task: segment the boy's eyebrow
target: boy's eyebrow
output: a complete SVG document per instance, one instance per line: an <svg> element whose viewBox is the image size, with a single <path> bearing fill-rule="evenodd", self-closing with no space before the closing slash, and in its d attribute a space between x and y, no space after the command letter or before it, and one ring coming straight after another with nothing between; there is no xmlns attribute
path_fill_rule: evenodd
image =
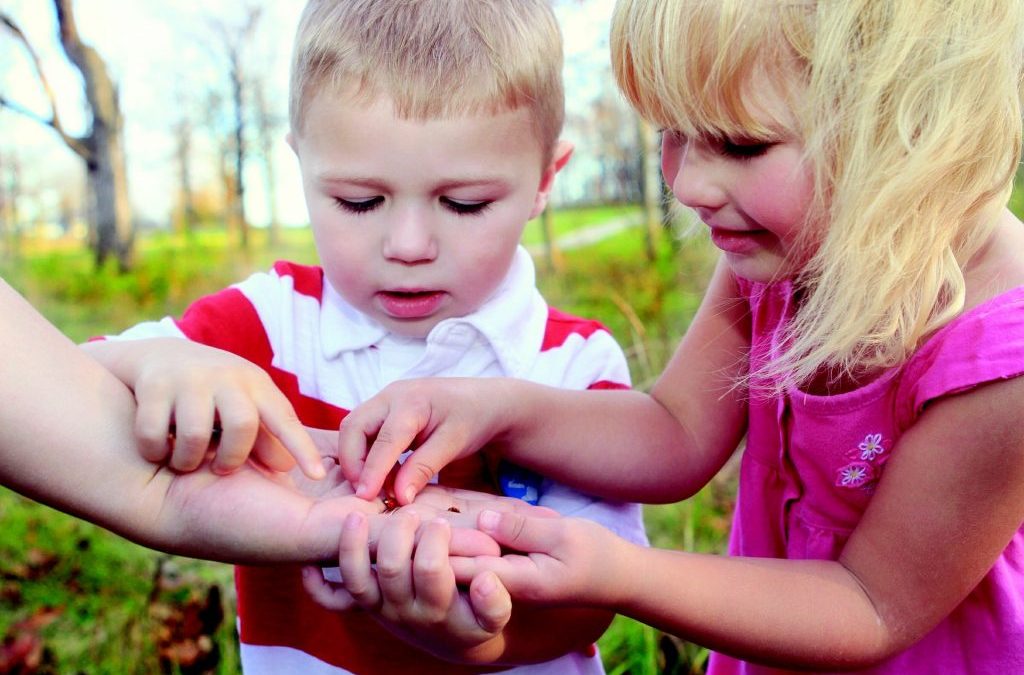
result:
<svg viewBox="0 0 1024 675"><path fill-rule="evenodd" d="M465 187L474 187L503 186L508 184L507 178L499 175L490 175L461 178L452 178L444 179L435 186L436 189L443 190ZM387 185L386 181L370 177L345 175L332 173L316 174L317 182L323 184L341 184L380 189Z"/></svg>
<svg viewBox="0 0 1024 675"><path fill-rule="evenodd" d="M382 181L373 178L357 176L342 175L330 173L320 173L315 176L317 182L322 184L341 183L348 185L355 185L375 188L382 185Z"/></svg>

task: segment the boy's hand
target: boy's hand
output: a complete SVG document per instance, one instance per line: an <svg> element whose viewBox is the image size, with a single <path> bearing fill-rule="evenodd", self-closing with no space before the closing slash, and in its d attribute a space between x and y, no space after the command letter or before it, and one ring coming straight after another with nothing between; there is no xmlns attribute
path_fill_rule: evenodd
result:
<svg viewBox="0 0 1024 675"><path fill-rule="evenodd" d="M339 431L338 460L346 477L356 488L356 495L370 500L379 494L389 473L403 452L415 448L396 474L394 486L395 496L400 504L409 504L424 487L444 466L479 449L493 437L499 425L501 379L496 378L438 378L395 382L355 409L343 420Z"/></svg>
<svg viewBox="0 0 1024 675"><path fill-rule="evenodd" d="M442 658L485 660L501 646L487 647L491 642L501 642L501 632L511 617L511 599L495 575L487 572L471 582L468 594L458 591L449 558L452 529L447 519L435 518L423 522L414 505L384 516L385 524L379 533L376 548L376 570L371 564L368 518L360 513L351 513L344 522L340 543L339 565L344 587L337 587L325 581L317 568L307 568L303 583L312 596L328 608L342 610L357 606L370 613L394 634Z"/></svg>
<svg viewBox="0 0 1024 675"><path fill-rule="evenodd" d="M133 390L138 403L135 427L141 454L149 461L168 464L173 470L185 472L196 470L210 451L215 452L211 467L214 472L224 474L238 470L252 453L265 467L278 471L288 471L297 462L303 473L316 480L324 476L324 470L319 453L298 419L290 403L263 370L243 358L221 350L175 337L132 341L111 341L87 344L87 349Z"/></svg>

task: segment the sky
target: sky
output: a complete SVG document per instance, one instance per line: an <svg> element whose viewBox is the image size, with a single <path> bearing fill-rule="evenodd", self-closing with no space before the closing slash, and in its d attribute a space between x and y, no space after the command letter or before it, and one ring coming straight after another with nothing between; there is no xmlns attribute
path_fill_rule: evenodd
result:
<svg viewBox="0 0 1024 675"><path fill-rule="evenodd" d="M119 87L126 126L130 189L133 206L141 218L166 223L176 184L172 127L186 109L201 110L203 92L226 79L227 67L220 65L209 17L232 23L241 16L244 0L86 0L77 0L74 6L82 38L101 53ZM607 33L614 0L581 0L557 4L566 52L566 89L568 112L584 109L600 90L609 88ZM20 163L23 188L32 193L35 206L52 211L61 194L56 185L80 181L80 163L51 130L9 111L0 110L0 162L14 154ZM52 4L43 0L0 0L0 9L14 17L35 47L58 101L58 111L69 134L81 134L87 130L81 79L59 50ZM286 115L288 61L294 31L303 2L292 0L266 0L257 40L260 69L276 85L272 103L283 119ZM24 50L7 32L0 29L0 92L42 116L48 116L48 105ZM284 142L283 125L274 148L279 213L284 223L297 224L306 222L296 162ZM256 224L267 220L260 167L253 161L245 176L252 191L247 200L247 211ZM212 162L193 161L197 182L212 180ZM576 163L586 162L586 139L571 139L577 144Z"/></svg>

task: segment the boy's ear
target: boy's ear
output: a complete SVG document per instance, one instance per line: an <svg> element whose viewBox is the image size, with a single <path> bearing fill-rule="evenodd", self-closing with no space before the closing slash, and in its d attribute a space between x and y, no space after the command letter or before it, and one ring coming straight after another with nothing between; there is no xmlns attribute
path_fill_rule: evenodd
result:
<svg viewBox="0 0 1024 675"><path fill-rule="evenodd" d="M542 174L537 193L535 197L535 203L528 218L533 219L541 214L546 206L553 186L556 174L567 164L574 150L572 143L561 139L555 145L552 155L552 159Z"/></svg>

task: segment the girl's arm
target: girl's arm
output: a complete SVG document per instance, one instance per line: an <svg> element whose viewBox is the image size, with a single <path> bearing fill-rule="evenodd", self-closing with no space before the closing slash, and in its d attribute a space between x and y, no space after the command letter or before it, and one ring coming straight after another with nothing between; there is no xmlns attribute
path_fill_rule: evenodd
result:
<svg viewBox="0 0 1024 675"><path fill-rule="evenodd" d="M837 561L733 558L642 548L623 542L595 525L578 521L484 514L480 526L505 546L548 554L454 561L459 579L489 569L496 572L513 596L541 602L573 601L592 606L604 606L728 654L774 665L831 669L871 666L919 640L959 605L992 566L1024 521L1024 440L1019 423L1024 410L1024 377L994 383L934 403L898 443L869 507Z"/></svg>
<svg viewBox="0 0 1024 675"><path fill-rule="evenodd" d="M342 424L339 452L343 469L361 497L376 495L399 455L416 442L417 448L398 471L394 489L400 502L407 503L441 467L486 445L524 466L586 492L627 501L670 502L692 495L714 475L735 449L745 430L746 410L743 390L734 384L746 371L750 329L747 307L725 265L719 264L697 315L677 351L650 395L635 391L570 391L509 378L443 379L400 382L390 386L351 413Z"/></svg>

